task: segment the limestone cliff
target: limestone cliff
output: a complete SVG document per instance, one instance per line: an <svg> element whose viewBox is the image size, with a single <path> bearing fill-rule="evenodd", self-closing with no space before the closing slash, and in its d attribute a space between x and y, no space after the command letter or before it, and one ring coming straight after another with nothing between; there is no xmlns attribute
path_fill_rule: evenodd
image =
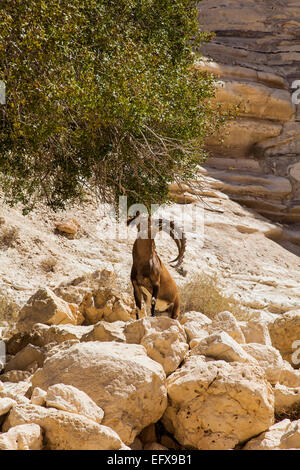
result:
<svg viewBox="0 0 300 470"><path fill-rule="evenodd" d="M222 143L217 136L207 141L212 156L207 162L208 173L214 178L219 189L223 189L233 199L276 221L293 224L294 239L298 238L296 224L300 222L300 107L292 103L292 85L295 80L300 79L300 19L299 4L297 0L280 1L276 0L255 1L251 0L203 0L199 6L199 19L202 29L215 32L216 36L210 43L203 46L201 52L204 57L199 58L199 67L217 74L220 78L217 101L226 107L232 103L240 106L240 116L230 125Z"/></svg>

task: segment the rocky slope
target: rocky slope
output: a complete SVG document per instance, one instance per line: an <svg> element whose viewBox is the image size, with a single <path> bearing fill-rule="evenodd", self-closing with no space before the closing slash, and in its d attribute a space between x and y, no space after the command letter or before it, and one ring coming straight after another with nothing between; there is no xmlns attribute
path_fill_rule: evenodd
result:
<svg viewBox="0 0 300 470"><path fill-rule="evenodd" d="M183 266L186 276L181 275L171 268L171 273L182 288L199 275L217 274L218 283L225 293L232 295L251 313L258 315L263 310L277 315L299 307L300 262L297 253L297 246L286 240L284 227L271 222L249 209L242 207L220 191L214 188L216 181L204 175L200 195L175 192L178 188L172 188L179 202L189 198L197 201L188 205L176 204L162 210L164 217L173 217L185 229L188 240ZM91 201L82 206L70 209L65 213L55 214L42 208L24 217L18 209L1 206L2 223L0 227L1 259L0 282L1 318L17 314L18 310L40 286L56 290L59 286L83 275L97 270L106 269L114 272L120 291L132 293L129 279L131 264L131 250L136 234L134 230L128 231L128 238L116 238L113 234L111 239L107 236L112 225L111 218L103 213L103 207ZM177 246L164 234L157 239L158 251L165 262L174 258ZM67 237L56 230L56 222L76 217L81 226L74 238Z"/></svg>
<svg viewBox="0 0 300 470"><path fill-rule="evenodd" d="M182 311L178 320L165 317L135 319L135 309L129 279L134 231L129 232L129 239L105 238L113 225L93 200L58 215L41 208L26 217L18 210L2 206L0 236L1 244L2 336L5 340L6 358L1 348L2 363L0 377L0 449L223 449L299 448L300 396L299 354L300 322L299 299L299 257L282 245L282 227L231 200L225 194L211 186L211 179L204 173L199 195L180 192L176 186L170 187L180 203L200 197L189 204L174 204L162 210L164 217L173 216L180 225L184 222L188 240L182 274L171 270L185 297L185 284L201 275L216 273L218 282L225 292L235 296L241 308L241 314L222 312L210 318L199 311ZM175 248L165 234L156 243L165 262L173 257ZM197 295L197 282L193 290Z"/></svg>
<svg viewBox="0 0 300 470"><path fill-rule="evenodd" d="M1 366L0 383L0 449L34 450L41 449L66 450L187 449L300 449L300 401L300 347L294 344L300 334L300 310L293 311L281 317L272 315L240 322L229 312L221 312L211 319L199 312L183 312L177 320L166 316L135 318L135 309L130 298L114 289L113 273L105 270L92 276L78 278L56 294L63 295L64 300L49 289L40 289L29 299L20 312L16 333L5 340L6 359Z"/></svg>
<svg viewBox="0 0 300 470"><path fill-rule="evenodd" d="M214 137L207 144L213 155L207 162L207 169L212 176L222 183L222 187L233 199L259 212L270 219L292 224L293 236L299 237L300 207L300 121L299 107L292 104L293 82L300 79L299 71L300 55L299 29L300 19L297 0L282 2L271 0L255 2L251 0L244 1L236 0L203 0L199 7L199 20L203 29L215 32L216 36L212 42L204 46L202 50L204 57L199 60L199 67L217 74L220 78L217 102L222 104L225 108L230 104L240 105L239 118L231 124L223 141Z"/></svg>

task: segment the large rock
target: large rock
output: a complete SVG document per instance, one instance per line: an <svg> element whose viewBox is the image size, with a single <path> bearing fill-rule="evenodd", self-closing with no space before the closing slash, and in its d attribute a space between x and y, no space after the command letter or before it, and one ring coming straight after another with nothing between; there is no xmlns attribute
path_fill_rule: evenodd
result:
<svg viewBox="0 0 300 470"><path fill-rule="evenodd" d="M274 388L275 407L275 411L279 416L283 415L292 416L297 414L299 415L300 409L300 387L287 387L281 384L276 384Z"/></svg>
<svg viewBox="0 0 300 470"><path fill-rule="evenodd" d="M4 384L5 382L16 383L26 381L28 381L32 374L36 371L38 367L37 363L34 363L31 365L33 369L25 371L19 370L12 370L2 374L1 376L1 380Z"/></svg>
<svg viewBox="0 0 300 470"><path fill-rule="evenodd" d="M67 218L65 219L55 223L55 227L58 232L69 235L76 235L80 226L78 222L75 218Z"/></svg>
<svg viewBox="0 0 300 470"><path fill-rule="evenodd" d="M30 401L31 401L32 404L41 406L45 405L46 395L47 397L47 393L46 391L39 388L40 387L35 387L32 392Z"/></svg>
<svg viewBox="0 0 300 470"><path fill-rule="evenodd" d="M124 332L124 330L126 323L122 321L116 321L112 322L100 321L93 326L88 328L93 328L82 337L82 341L107 341L126 342L126 338Z"/></svg>
<svg viewBox="0 0 300 470"><path fill-rule="evenodd" d="M101 425L86 417L77 414L59 410L52 408L47 409L37 405L27 404L14 406L3 425L3 430L7 431L15 426L32 423L38 424L45 431L45 440L47 448L53 450L116 450L121 449L124 445L116 432L106 426Z"/></svg>
<svg viewBox="0 0 300 470"><path fill-rule="evenodd" d="M273 198L274 203L278 203L285 198L290 196L292 191L292 186L290 181L286 178L281 176L254 174L237 170L234 168L228 171L220 170L210 170L209 173L214 179L210 181L210 185L212 188L220 190L230 195L235 200L243 204L248 205L247 198L251 201L255 198L259 201L263 198L267 200L272 200ZM243 132L240 128L239 133ZM262 210L265 206L261 206Z"/></svg>
<svg viewBox="0 0 300 470"><path fill-rule="evenodd" d="M36 324L31 330L27 331L18 332L11 336L6 343L6 351L8 355L14 356L29 344L31 344L40 347L44 346L44 342L41 333L41 329L46 328L50 328L45 325L41 324ZM37 326L37 331L36 329Z"/></svg>
<svg viewBox="0 0 300 470"><path fill-rule="evenodd" d="M230 336L225 332L221 332L210 335L199 341L195 347L191 350L191 356L196 355L202 355L213 358L217 360L223 360L227 362L235 362L233 361L244 363L256 363L252 356L248 354L244 350L242 346L238 343Z"/></svg>
<svg viewBox="0 0 300 470"><path fill-rule="evenodd" d="M40 368L42 366L45 358L45 354L43 350L37 346L29 344L20 351L10 360L8 362L5 366L5 372L12 370L26 370L33 362L37 362L37 364Z"/></svg>
<svg viewBox="0 0 300 470"><path fill-rule="evenodd" d="M98 270L91 273L85 273L85 274L70 280L64 282L54 289L54 293L58 296L64 299L66 302L73 303L80 305L83 299L86 294L99 288L107 287L111 288L116 286L116 276L115 272L105 269Z"/></svg>
<svg viewBox="0 0 300 470"><path fill-rule="evenodd" d="M300 420L298 420L291 423L281 438L279 446L280 449L300 449Z"/></svg>
<svg viewBox="0 0 300 470"><path fill-rule="evenodd" d="M49 343L49 344L45 346L46 354L46 358L48 359L52 356L63 351L67 350L74 345L79 343L79 340L68 340L58 344L56 343Z"/></svg>
<svg viewBox="0 0 300 470"><path fill-rule="evenodd" d="M281 371L279 383L288 387L293 387L291 388L300 387L300 370L298 369L293 369L287 361L284 361L284 365Z"/></svg>
<svg viewBox="0 0 300 470"><path fill-rule="evenodd" d="M12 407L16 402L11 398L5 397L7 398L0 398L0 417L6 414Z"/></svg>
<svg viewBox="0 0 300 470"><path fill-rule="evenodd" d="M178 321L167 317L147 317L126 325L124 333L128 343L142 344L145 348L149 357L162 365L167 375L174 371L179 365L187 354L188 349L187 339L185 331Z"/></svg>
<svg viewBox="0 0 300 470"><path fill-rule="evenodd" d="M32 387L31 383L28 381L20 381L16 383L12 382L1 382L0 380L0 398L11 398L16 401L19 402L29 401L27 397L31 395Z"/></svg>
<svg viewBox="0 0 300 470"><path fill-rule="evenodd" d="M245 338L245 343L257 343L265 345L271 346L271 341L268 328L266 323L261 321L250 320L248 321L238 323L241 328Z"/></svg>
<svg viewBox="0 0 300 470"><path fill-rule="evenodd" d="M71 340L76 340L81 341L82 337L87 334L92 330L92 326L73 325L69 324L63 325L55 325L49 326L41 324L35 324L31 331L31 335L34 333L38 335L40 343L44 346L50 343L57 343L59 344Z"/></svg>
<svg viewBox="0 0 300 470"><path fill-rule="evenodd" d="M268 138L273 138L279 136L282 130L282 124L265 120L265 121L250 119L237 119L227 124L227 129L220 134L212 136L207 139L207 145L210 151L217 155L232 156L236 158L241 157L246 157L250 156L254 146Z"/></svg>
<svg viewBox="0 0 300 470"><path fill-rule="evenodd" d="M45 390L50 386L59 383L71 385L85 392L104 412L103 424L108 426L115 430L126 444L132 443L136 435L145 427L152 422L156 422L162 415L166 407L166 398L165 375L162 366L149 358L143 346L137 345L130 345L113 342L87 342L75 344L61 351L59 350L45 361L43 369L39 369L32 378L32 384Z"/></svg>
<svg viewBox="0 0 300 470"><path fill-rule="evenodd" d="M237 320L231 312L224 311L217 314L214 318L211 325L209 327L209 332L212 333L225 332L233 338L236 342L241 343L245 343L245 338L243 333L239 325Z"/></svg>
<svg viewBox="0 0 300 470"><path fill-rule="evenodd" d="M252 365L233 362L229 364L223 361L205 361L203 357L194 355L186 360L183 366L167 378L167 385L169 400L168 407L163 417L163 422L166 427L182 445L188 448L203 449L232 449L238 444L268 429L274 423L274 398L272 389L265 379L262 369Z"/></svg>
<svg viewBox="0 0 300 470"><path fill-rule="evenodd" d="M242 450L270 450L277 449L280 444L281 439L290 425L291 421L289 419L285 419L273 425L266 431L262 433L258 436L248 441Z"/></svg>
<svg viewBox="0 0 300 470"><path fill-rule="evenodd" d="M300 310L292 311L285 314L281 317L276 319L274 322L269 325L269 330L273 346L280 351L282 357L290 363L293 367L298 368L300 367Z"/></svg>
<svg viewBox="0 0 300 470"><path fill-rule="evenodd" d="M27 302L20 311L19 320L17 326L20 331L28 331L35 323L43 323L48 325L69 324L77 325L82 323L83 318L79 311L78 307L74 304L70 304L59 298L48 288L40 288Z"/></svg>
<svg viewBox="0 0 300 470"><path fill-rule="evenodd" d="M295 44L299 19L298 4L293 1L286 2L280 8L275 0L270 0L266 2L254 2L250 0L229 0L225 3L221 0L203 0L199 5L200 13L199 17L201 24L205 24L205 30L217 32L216 38L201 48L214 60L220 59L223 64L234 66L239 78L246 78L251 81L258 81L277 88L287 87L287 82L296 78L299 67L300 55ZM245 67L249 71L246 76L242 76ZM274 75L279 75L278 79L274 80ZM231 75L230 70L226 74Z"/></svg>
<svg viewBox="0 0 300 470"><path fill-rule="evenodd" d="M269 430L250 440L243 448L243 450L292 450L300 449L300 420L292 421L291 423L290 419L285 419L271 426Z"/></svg>
<svg viewBox="0 0 300 470"><path fill-rule="evenodd" d="M218 82L217 91L215 100L222 105L223 109L228 109L233 105L240 106L240 114L249 117L268 120L281 121L279 122L288 121L293 117L295 109L292 103L290 94L287 90L272 88L260 83L241 81L232 81L228 79Z"/></svg>
<svg viewBox="0 0 300 470"><path fill-rule="evenodd" d="M187 312L181 315L179 319L180 322L184 327L188 340L191 346L191 341L196 338L201 339L208 335L208 327L212 324L212 320L203 314L199 312L191 311L192 312Z"/></svg>
<svg viewBox="0 0 300 470"><path fill-rule="evenodd" d="M42 450L43 446L43 439L42 430L40 426L36 424L31 423L29 424L19 425L11 428L7 433L0 434L0 450Z"/></svg>
<svg viewBox="0 0 300 470"><path fill-rule="evenodd" d="M202 57L202 59L197 61L196 66L195 67L213 74L217 77L221 77L241 79L250 82L256 82L261 83L268 86L280 89L285 89L287 84L286 80L282 77L274 73L257 71L247 67L243 67L236 65L226 65L221 63L215 62L213 60Z"/></svg>
<svg viewBox="0 0 300 470"><path fill-rule="evenodd" d="M85 319L85 324L94 324L102 320L110 322L121 320L122 321L128 321L136 318L136 313L133 297L126 293L120 293L114 289L110 288L101 288L87 293L81 302L80 309Z"/></svg>
<svg viewBox="0 0 300 470"><path fill-rule="evenodd" d="M103 410L97 406L93 400L85 393L70 385L60 384L49 386L45 399L46 406L62 410L79 414L93 420L99 424L101 424L104 414Z"/></svg>
<svg viewBox="0 0 300 470"><path fill-rule="evenodd" d="M280 381L281 373L285 365L283 360L278 350L271 346L264 345L255 343L250 343L242 346L243 350L249 355L256 359L262 369L264 370L267 380L273 385Z"/></svg>

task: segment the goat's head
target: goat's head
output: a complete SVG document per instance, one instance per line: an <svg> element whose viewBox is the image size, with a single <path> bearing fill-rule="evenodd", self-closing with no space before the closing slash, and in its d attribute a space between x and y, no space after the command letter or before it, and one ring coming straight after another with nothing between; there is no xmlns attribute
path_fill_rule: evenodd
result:
<svg viewBox="0 0 300 470"><path fill-rule="evenodd" d="M138 234L138 238L145 239L154 239L156 235L159 231L163 231L171 236L171 237L175 242L177 246L178 250L178 254L176 258L169 263L175 268L178 268L182 264L184 256L186 245L186 238L184 233L177 225L174 221L170 221L166 219L159 218L159 219L150 218L137 212L135 216L132 217L127 220L127 225L130 225L132 223L137 226ZM172 263L176 263L175 265Z"/></svg>
<svg viewBox="0 0 300 470"><path fill-rule="evenodd" d="M127 227L131 224L137 227L137 234L138 232L137 238L146 240L155 238L155 236L153 236L151 223L150 222L151 219L149 219L148 215L142 214L138 211L137 211L135 216L128 218L127 223Z"/></svg>

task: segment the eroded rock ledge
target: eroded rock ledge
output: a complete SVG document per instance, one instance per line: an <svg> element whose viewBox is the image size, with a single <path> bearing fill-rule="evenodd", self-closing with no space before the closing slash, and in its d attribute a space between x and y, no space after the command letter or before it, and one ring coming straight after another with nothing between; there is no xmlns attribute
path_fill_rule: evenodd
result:
<svg viewBox="0 0 300 470"><path fill-rule="evenodd" d="M220 183L218 187L226 192L233 199L257 211L270 219L284 223L295 224L300 222L300 107L292 104L292 82L300 78L300 50L299 33L300 17L297 1L287 0L283 5L274 0L261 2L234 0L203 0L199 7L199 20L203 29L216 32L216 36L212 42L203 46L201 53L205 55L199 59L198 67L215 74L220 78L216 100L226 108L232 104L240 106L239 118L230 124L227 134L222 142L216 137L209 139L207 145L212 154L206 165L208 173Z"/></svg>

